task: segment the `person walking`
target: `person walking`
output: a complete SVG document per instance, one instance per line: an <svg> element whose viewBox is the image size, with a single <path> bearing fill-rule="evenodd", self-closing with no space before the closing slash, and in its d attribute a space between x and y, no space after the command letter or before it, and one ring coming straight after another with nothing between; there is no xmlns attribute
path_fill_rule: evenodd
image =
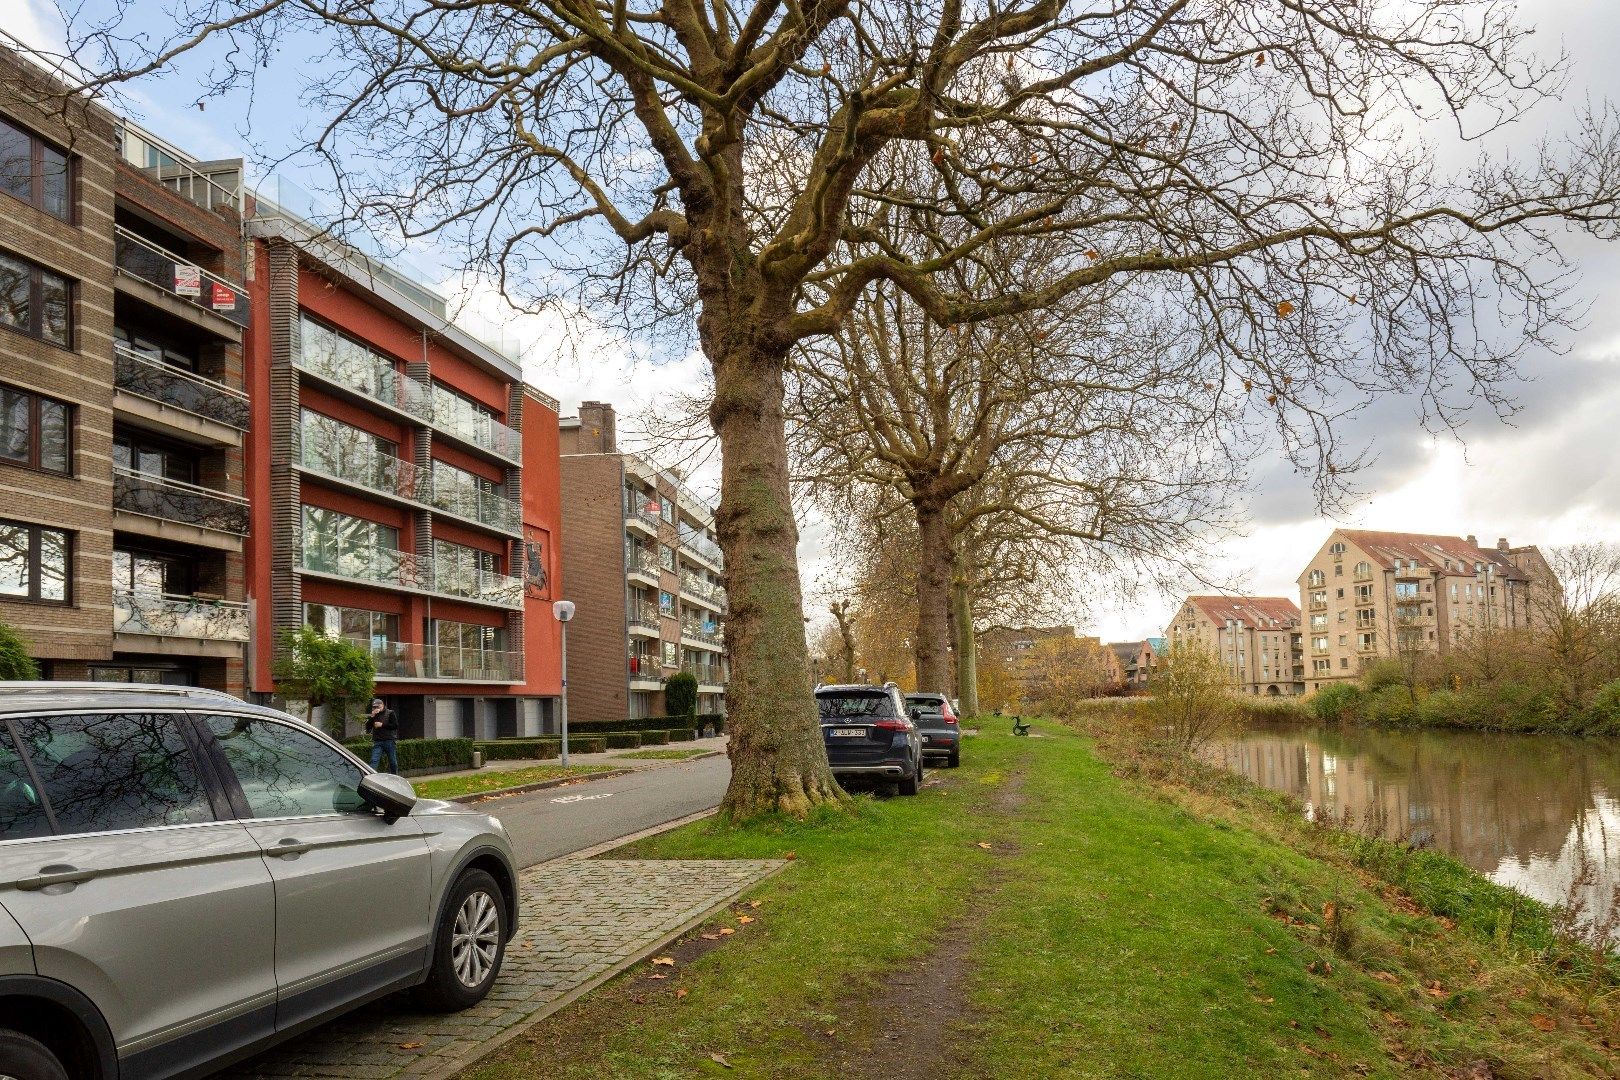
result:
<svg viewBox="0 0 1620 1080"><path fill-rule="evenodd" d="M399 770L397 750L397 741L399 725L396 713L387 707L381 698L373 698L370 702L367 727L373 741L373 746L370 756L370 764L373 769L377 769L382 758L386 755L389 765L389 771L398 774Z"/></svg>

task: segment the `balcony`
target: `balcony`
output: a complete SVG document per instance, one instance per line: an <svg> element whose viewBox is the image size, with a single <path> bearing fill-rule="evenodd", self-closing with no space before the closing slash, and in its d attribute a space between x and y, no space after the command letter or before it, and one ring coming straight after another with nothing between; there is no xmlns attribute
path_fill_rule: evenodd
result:
<svg viewBox="0 0 1620 1080"><path fill-rule="evenodd" d="M723 632L720 627L715 626L711 629L706 629L702 624L692 623L685 623L681 629L681 637L718 649L722 647L723 641Z"/></svg>
<svg viewBox="0 0 1620 1080"><path fill-rule="evenodd" d="M392 548L379 547L365 542L316 533L306 528L302 538L301 565L305 570L372 584L430 592L432 588L432 561L420 558L413 553Z"/></svg>
<svg viewBox="0 0 1620 1080"><path fill-rule="evenodd" d="M417 502L424 502L428 486L425 475L411 463L378 450L373 443L343 437L321 427L305 426L300 429L300 463L305 469L332 479L396 498Z"/></svg>
<svg viewBox="0 0 1620 1080"><path fill-rule="evenodd" d="M313 348L307 341L295 361L297 367L344 391L361 396L403 413L422 423L430 423L432 418L429 389L424 383L398 372L393 365L370 353Z"/></svg>
<svg viewBox="0 0 1620 1080"><path fill-rule="evenodd" d="M632 632L643 631L655 636L659 634L661 625L659 613L652 605L646 604L632 606L628 614L628 623Z"/></svg>
<svg viewBox="0 0 1620 1080"><path fill-rule="evenodd" d="M662 687L663 680L662 665L658 658L632 656L628 658L629 678L632 682L650 682Z"/></svg>
<svg viewBox="0 0 1620 1080"><path fill-rule="evenodd" d="M694 676L698 681L700 688L705 688L705 692L715 692L724 689L725 681L720 670L702 665L691 664L682 666L682 670Z"/></svg>
<svg viewBox="0 0 1620 1080"><path fill-rule="evenodd" d="M625 516L627 527L640 527L656 537L660 519L656 512L649 512L642 504L632 504L627 506Z"/></svg>
<svg viewBox="0 0 1620 1080"><path fill-rule="evenodd" d="M523 604L525 581L522 577L506 575L466 566L454 564L434 567L432 591L441 594L509 608L520 608Z"/></svg>
<svg viewBox="0 0 1620 1080"><path fill-rule="evenodd" d="M478 649L465 649L453 646L430 646L409 642L359 640L355 642L372 657L378 681L444 681L502 683L522 682L524 678L523 655L518 652Z"/></svg>
<svg viewBox="0 0 1620 1080"><path fill-rule="evenodd" d="M113 502L115 510L225 533L240 537L247 534L249 527L248 501L238 496L115 466Z"/></svg>
<svg viewBox="0 0 1620 1080"><path fill-rule="evenodd" d="M718 571L724 568L723 554L718 544L703 534L694 533L683 535L680 542L682 549Z"/></svg>
<svg viewBox="0 0 1620 1080"><path fill-rule="evenodd" d="M148 282L201 310L210 312L244 328L249 325L249 296L246 288L204 270L121 226L115 226L115 261L118 268L133 276Z"/></svg>
<svg viewBox="0 0 1620 1080"><path fill-rule="evenodd" d="M718 609L724 609L726 596L724 588L716 584L706 581L694 574L683 572L681 576L680 590L685 594Z"/></svg>
<svg viewBox="0 0 1620 1080"><path fill-rule="evenodd" d="M476 483L458 481L445 483L440 481L443 475L442 471L432 484L431 503L437 509L484 525L507 534L521 535L521 507L515 500L488 491Z"/></svg>
<svg viewBox="0 0 1620 1080"><path fill-rule="evenodd" d="M117 388L208 421L222 424L241 432L249 429L249 404L246 394L231 387L166 364L142 354L120 343L115 343L115 384Z"/></svg>
<svg viewBox="0 0 1620 1080"><path fill-rule="evenodd" d="M115 589L113 601L113 629L116 634L134 634L167 638L183 638L207 641L245 642L249 639L249 615L246 603L185 596L138 593Z"/></svg>
<svg viewBox="0 0 1620 1080"><path fill-rule="evenodd" d="M641 553L630 559L627 572L632 575L637 575L650 579L655 586L658 582L661 571L659 563L651 554Z"/></svg>
<svg viewBox="0 0 1620 1080"><path fill-rule="evenodd" d="M454 395L440 393L433 396L432 421L434 427L461 440L503 458L513 461L521 461L521 434Z"/></svg>

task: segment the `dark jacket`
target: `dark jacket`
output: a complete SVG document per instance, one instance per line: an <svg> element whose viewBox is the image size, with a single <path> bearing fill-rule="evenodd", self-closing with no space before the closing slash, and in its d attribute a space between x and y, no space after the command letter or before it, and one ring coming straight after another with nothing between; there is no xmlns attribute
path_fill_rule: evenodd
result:
<svg viewBox="0 0 1620 1080"><path fill-rule="evenodd" d="M366 729L370 734L374 743L378 742L395 741L398 737L399 723L395 711L386 707L379 713L372 715L368 714L365 719ZM380 728L371 726L378 720L383 721Z"/></svg>

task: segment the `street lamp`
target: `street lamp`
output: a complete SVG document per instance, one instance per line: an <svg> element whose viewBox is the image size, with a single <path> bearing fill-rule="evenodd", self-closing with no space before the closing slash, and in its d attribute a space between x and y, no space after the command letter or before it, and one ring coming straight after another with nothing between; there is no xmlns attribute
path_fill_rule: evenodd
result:
<svg viewBox="0 0 1620 1080"><path fill-rule="evenodd" d="M561 732L560 764L566 768L569 763L568 722L567 651L567 624L575 615L575 603L565 600L554 601L552 609L555 618L561 625L561 702L560 706Z"/></svg>

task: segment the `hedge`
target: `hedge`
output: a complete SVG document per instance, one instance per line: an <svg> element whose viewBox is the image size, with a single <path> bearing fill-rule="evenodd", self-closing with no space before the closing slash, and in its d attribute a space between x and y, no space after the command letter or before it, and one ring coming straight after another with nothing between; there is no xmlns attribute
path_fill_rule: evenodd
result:
<svg viewBox="0 0 1620 1080"><path fill-rule="evenodd" d="M670 732L666 729L639 732L643 746L667 745L670 740Z"/></svg>
<svg viewBox="0 0 1620 1080"><path fill-rule="evenodd" d="M492 741L480 741L475 744L475 748L483 752L486 760L551 759L560 757L560 740L554 739L515 738Z"/></svg>
<svg viewBox="0 0 1620 1080"><path fill-rule="evenodd" d="M697 726L700 730L707 726L712 728L714 734L719 735L723 733L725 718L723 714L713 713L702 713L697 716Z"/></svg>
<svg viewBox="0 0 1620 1080"><path fill-rule="evenodd" d="M690 716L654 716L648 717L593 721L571 721L569 730L583 733L600 734L619 732L634 732L692 726L694 719Z"/></svg>
<svg viewBox="0 0 1620 1080"><path fill-rule="evenodd" d="M638 732L612 732L603 736L605 746L609 749L636 749L642 745L642 735Z"/></svg>
<svg viewBox="0 0 1620 1080"><path fill-rule="evenodd" d="M683 742L694 741L696 738L696 731L692 728L675 728L671 729L667 732L670 742Z"/></svg>
<svg viewBox="0 0 1620 1080"><path fill-rule="evenodd" d="M444 739L403 739L397 741L397 752L400 771L464 769L471 768L474 740L463 738ZM344 745L363 760L368 760L373 743L369 738L349 739Z"/></svg>

